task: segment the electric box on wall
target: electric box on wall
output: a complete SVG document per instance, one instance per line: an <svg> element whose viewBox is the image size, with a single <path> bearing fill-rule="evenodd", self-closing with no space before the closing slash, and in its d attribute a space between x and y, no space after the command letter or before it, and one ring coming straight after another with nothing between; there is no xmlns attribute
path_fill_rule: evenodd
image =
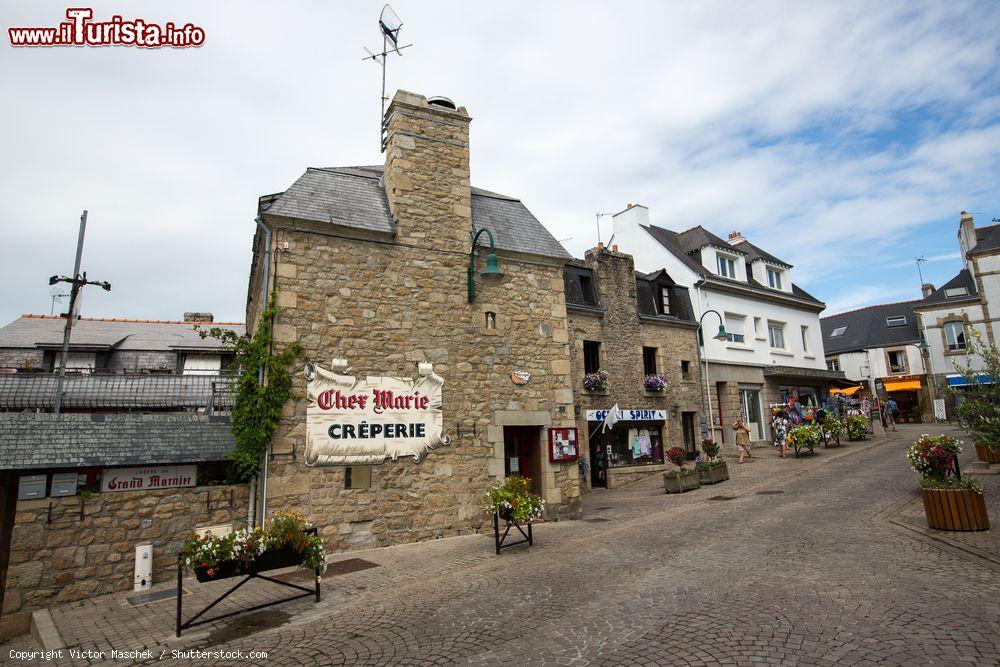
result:
<svg viewBox="0 0 1000 667"><path fill-rule="evenodd" d="M549 460L554 463L561 462L570 462L575 461L579 458L578 435L578 431L576 427L565 427L561 428L548 428L549 455Z"/></svg>

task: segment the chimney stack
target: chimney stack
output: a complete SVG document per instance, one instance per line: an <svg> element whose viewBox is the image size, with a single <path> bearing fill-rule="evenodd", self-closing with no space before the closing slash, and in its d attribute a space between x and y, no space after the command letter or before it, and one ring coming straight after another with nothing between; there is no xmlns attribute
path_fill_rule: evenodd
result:
<svg viewBox="0 0 1000 667"><path fill-rule="evenodd" d="M185 322L210 323L214 322L214 315L209 312L185 312L183 316Z"/></svg>
<svg viewBox="0 0 1000 667"><path fill-rule="evenodd" d="M613 216L613 234L618 234L624 230L633 229L639 226L649 226L649 211L647 207L641 204L636 204L628 203L626 209L618 213Z"/></svg>
<svg viewBox="0 0 1000 667"><path fill-rule="evenodd" d="M935 288L933 284L929 283L923 283L921 289L923 298L927 298L930 294L934 292Z"/></svg>
<svg viewBox="0 0 1000 667"><path fill-rule="evenodd" d="M734 231L729 234L728 239L728 243L734 246L747 241L740 231Z"/></svg>
<svg viewBox="0 0 1000 667"><path fill-rule="evenodd" d="M439 250L469 252L472 227L470 173L469 128L471 120L465 109L442 97L431 98L401 90L393 96L385 117L387 132L385 159L384 185L391 215L397 227L396 234L399 242Z"/></svg>

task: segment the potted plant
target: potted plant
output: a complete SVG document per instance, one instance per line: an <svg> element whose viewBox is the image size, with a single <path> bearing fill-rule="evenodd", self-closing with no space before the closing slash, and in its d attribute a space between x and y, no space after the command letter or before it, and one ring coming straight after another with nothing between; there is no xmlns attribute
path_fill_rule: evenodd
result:
<svg viewBox="0 0 1000 667"><path fill-rule="evenodd" d="M932 437L924 433L908 450L907 457L913 470L921 474L922 497L928 526L935 529L957 531L989 530L989 522L981 483L973 478L960 476L955 463L958 454L962 451L958 440L947 435Z"/></svg>
<svg viewBox="0 0 1000 667"><path fill-rule="evenodd" d="M606 371L598 370L597 372L583 375L583 383L585 390L593 392L606 391L608 388L608 383L609 375Z"/></svg>
<svg viewBox="0 0 1000 667"><path fill-rule="evenodd" d="M531 479L517 475L512 475L490 487L487 492L489 511L508 523L529 523L533 520L541 517L544 507L545 501L531 492Z"/></svg>
<svg viewBox="0 0 1000 667"><path fill-rule="evenodd" d="M705 455L704 459L699 458L696 462L695 467L699 475L699 484L715 484L729 479L728 469L725 460L719 457L720 446L710 438L706 438L702 444L702 450Z"/></svg>
<svg viewBox="0 0 1000 667"><path fill-rule="evenodd" d="M202 536L191 534L184 542L179 557L181 565L193 570L198 581L203 582L298 565L308 570L319 571L325 567L325 546L317 530L298 513L284 512L276 514L261 527L248 528L220 536L209 533Z"/></svg>
<svg viewBox="0 0 1000 667"><path fill-rule="evenodd" d="M833 416L828 416L822 425L823 442L825 447L838 446L841 444L840 438L844 435L846 429L843 421ZM830 442L835 442L835 445L831 445Z"/></svg>
<svg viewBox="0 0 1000 667"><path fill-rule="evenodd" d="M973 369L971 363L965 366L956 364L956 369L962 376L966 384L951 391L961 395L961 400L957 405L958 420L971 436L979 460L989 464L1000 464L1000 382L993 381L1000 376L1000 350L994 345L986 345L979 339L978 332L974 332L972 338L973 354L981 359L978 369Z"/></svg>
<svg viewBox="0 0 1000 667"><path fill-rule="evenodd" d="M868 420L864 415L848 415L845 420L845 425L849 440L861 440L867 438Z"/></svg>
<svg viewBox="0 0 1000 667"><path fill-rule="evenodd" d="M814 425L804 424L792 429L789 433L795 456L798 457L800 452L804 453L815 454L814 448L820 443L822 436L821 427Z"/></svg>
<svg viewBox="0 0 1000 667"><path fill-rule="evenodd" d="M663 391L667 385L668 381L668 376L662 374L658 375L649 375L644 378L644 387L647 391L656 392Z"/></svg>
<svg viewBox="0 0 1000 667"><path fill-rule="evenodd" d="M673 446L665 452L666 458L678 468L663 473L664 486L667 493L680 493L699 488L699 472L695 469L688 469L684 467L687 462L687 456L685 450Z"/></svg>

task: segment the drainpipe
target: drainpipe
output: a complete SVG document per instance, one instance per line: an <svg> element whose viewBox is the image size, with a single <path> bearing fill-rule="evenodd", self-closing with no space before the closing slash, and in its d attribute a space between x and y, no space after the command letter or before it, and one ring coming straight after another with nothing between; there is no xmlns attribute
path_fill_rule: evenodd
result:
<svg viewBox="0 0 1000 667"><path fill-rule="evenodd" d="M267 304L269 292L269 275L271 260L271 229L262 221L262 216L258 215L255 219L255 223L262 231L264 235L264 257L262 279L259 304L259 312L262 316ZM261 468L262 472L259 476L259 484L255 484L255 489L260 499L260 507L259 518L260 525L263 525L266 509L266 499L268 466L267 447L262 454L263 459ZM264 379L264 370L262 366L258 371L258 384L263 387ZM251 504L256 507L257 497L251 497Z"/></svg>

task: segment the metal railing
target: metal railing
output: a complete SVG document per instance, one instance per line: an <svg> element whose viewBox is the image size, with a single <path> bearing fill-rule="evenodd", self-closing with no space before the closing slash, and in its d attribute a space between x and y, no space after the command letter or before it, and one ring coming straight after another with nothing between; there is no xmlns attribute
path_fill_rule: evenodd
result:
<svg viewBox="0 0 1000 667"><path fill-rule="evenodd" d="M205 409L208 413L232 409L237 373L225 371L219 374L184 374L158 371L121 373L94 371L81 373L71 372L66 373L63 389L62 408L67 409L141 409L174 410ZM58 382L56 373L0 373L0 410L49 409L54 406Z"/></svg>

